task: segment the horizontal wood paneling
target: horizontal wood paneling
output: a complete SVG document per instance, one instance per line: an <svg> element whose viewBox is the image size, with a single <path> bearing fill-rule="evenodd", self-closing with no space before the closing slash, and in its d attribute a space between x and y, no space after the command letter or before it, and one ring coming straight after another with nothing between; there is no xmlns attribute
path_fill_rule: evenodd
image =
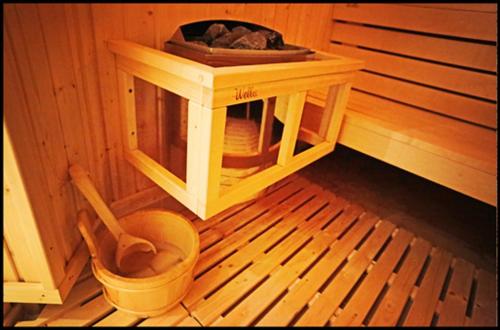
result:
<svg viewBox="0 0 500 330"><path fill-rule="evenodd" d="M339 4L335 6L334 15L335 19L395 28L457 37L475 39L489 41L496 41L496 13L489 13L451 10L444 8L437 8L417 7L409 8L406 6L387 4Z"/></svg>
<svg viewBox="0 0 500 330"><path fill-rule="evenodd" d="M426 109L439 113L457 118L490 127L496 127L496 104L478 100L416 84L367 72L360 72L355 79L354 88L355 88Z"/></svg>
<svg viewBox="0 0 500 330"><path fill-rule="evenodd" d="M425 3L421 4L415 3L409 4L400 4L403 5L412 7L413 6L431 8L447 9L458 10L475 11L491 13L497 13L497 3Z"/></svg>
<svg viewBox="0 0 500 330"><path fill-rule="evenodd" d="M334 22L331 38L332 41L340 42L353 45L357 45L372 49L440 62L450 64L494 72L496 72L496 49L495 45L480 44L444 38L425 36L417 34L401 32L374 27L371 27L340 22Z"/></svg>
<svg viewBox="0 0 500 330"><path fill-rule="evenodd" d="M331 52L337 54L345 56L349 56L364 60L366 61L365 69L371 71L444 89L491 100L496 102L497 96L497 82L496 75L477 72L430 62L417 60L389 54L342 45L332 44L330 48Z"/></svg>

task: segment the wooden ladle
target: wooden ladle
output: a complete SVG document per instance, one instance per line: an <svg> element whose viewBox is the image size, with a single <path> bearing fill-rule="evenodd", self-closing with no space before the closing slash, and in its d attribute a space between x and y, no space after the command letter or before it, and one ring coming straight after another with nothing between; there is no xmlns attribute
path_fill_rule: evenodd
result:
<svg viewBox="0 0 500 330"><path fill-rule="evenodd" d="M127 257L131 257L138 252L146 253L149 252L157 253L157 249L153 243L145 239L127 233L120 225L118 221L102 199L84 169L76 163L70 167L69 172L73 182L78 188L95 210L101 219L117 241L117 246L115 256L115 263L119 270L125 272L136 271L136 269L130 269L130 266L125 266L125 264L135 264L126 262Z"/></svg>

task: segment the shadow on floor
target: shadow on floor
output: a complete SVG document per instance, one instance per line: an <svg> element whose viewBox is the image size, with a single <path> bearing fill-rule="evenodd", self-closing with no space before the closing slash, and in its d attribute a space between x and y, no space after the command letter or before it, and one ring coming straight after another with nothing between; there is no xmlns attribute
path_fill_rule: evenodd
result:
<svg viewBox="0 0 500 330"><path fill-rule="evenodd" d="M335 151L303 169L299 173L320 185L373 213L398 225L406 228L436 245L445 248L456 255L464 258L487 270L495 272L496 268L497 242L497 208L481 202L415 175L341 145L337 145Z"/></svg>

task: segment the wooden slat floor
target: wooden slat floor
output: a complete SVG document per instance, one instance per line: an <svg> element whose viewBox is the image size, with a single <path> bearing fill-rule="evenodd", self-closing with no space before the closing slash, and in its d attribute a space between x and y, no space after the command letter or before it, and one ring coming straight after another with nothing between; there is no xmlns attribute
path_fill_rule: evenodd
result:
<svg viewBox="0 0 500 330"><path fill-rule="evenodd" d="M310 325L425 326L476 325L495 326L497 322L496 305L496 276L480 269L463 259L437 247L408 231L369 213L297 175L293 175L268 190L263 197L234 207L204 222L186 210L185 215L191 219L199 231L201 242L201 255L195 269L195 281L188 294L179 305L162 316L143 319L118 311L107 303L102 296L99 283L91 276L83 276L63 305L47 305L35 321L22 321L16 325L77 326L228 326L301 326Z"/></svg>

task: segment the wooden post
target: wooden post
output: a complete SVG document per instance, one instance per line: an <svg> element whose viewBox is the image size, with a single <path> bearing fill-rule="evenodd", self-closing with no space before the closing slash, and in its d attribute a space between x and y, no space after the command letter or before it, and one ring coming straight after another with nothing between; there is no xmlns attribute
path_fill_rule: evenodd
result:
<svg viewBox="0 0 500 330"><path fill-rule="evenodd" d="M122 116L121 115L122 127L123 145L126 150L134 150L138 148L137 136L136 115L135 100L134 77L121 69L117 69L118 84L119 92L119 98L121 106Z"/></svg>
<svg viewBox="0 0 500 330"><path fill-rule="evenodd" d="M189 101L188 110L188 130L187 163L187 172L186 179L187 190L189 194L196 194L197 198L197 206L198 214L205 215L207 204L219 197L220 183L225 125L227 112L227 108L223 107L211 109L202 106L193 101Z"/></svg>
<svg viewBox="0 0 500 330"><path fill-rule="evenodd" d="M326 141L334 145L338 137L342 120L346 107L349 94L351 89L352 83L346 83L338 87L338 88L333 106L331 110L333 112L330 117L329 124L325 137ZM331 99L330 94L327 99L327 101ZM332 93L332 88L330 88L329 94ZM330 105L327 102L326 106Z"/></svg>
<svg viewBox="0 0 500 330"><path fill-rule="evenodd" d="M306 95L305 91L293 94L288 97L287 108L280 150L278 157L277 164L284 166L293 158L296 141L299 129ZM283 107L285 102L281 101L281 97L277 97L276 106L279 107Z"/></svg>

